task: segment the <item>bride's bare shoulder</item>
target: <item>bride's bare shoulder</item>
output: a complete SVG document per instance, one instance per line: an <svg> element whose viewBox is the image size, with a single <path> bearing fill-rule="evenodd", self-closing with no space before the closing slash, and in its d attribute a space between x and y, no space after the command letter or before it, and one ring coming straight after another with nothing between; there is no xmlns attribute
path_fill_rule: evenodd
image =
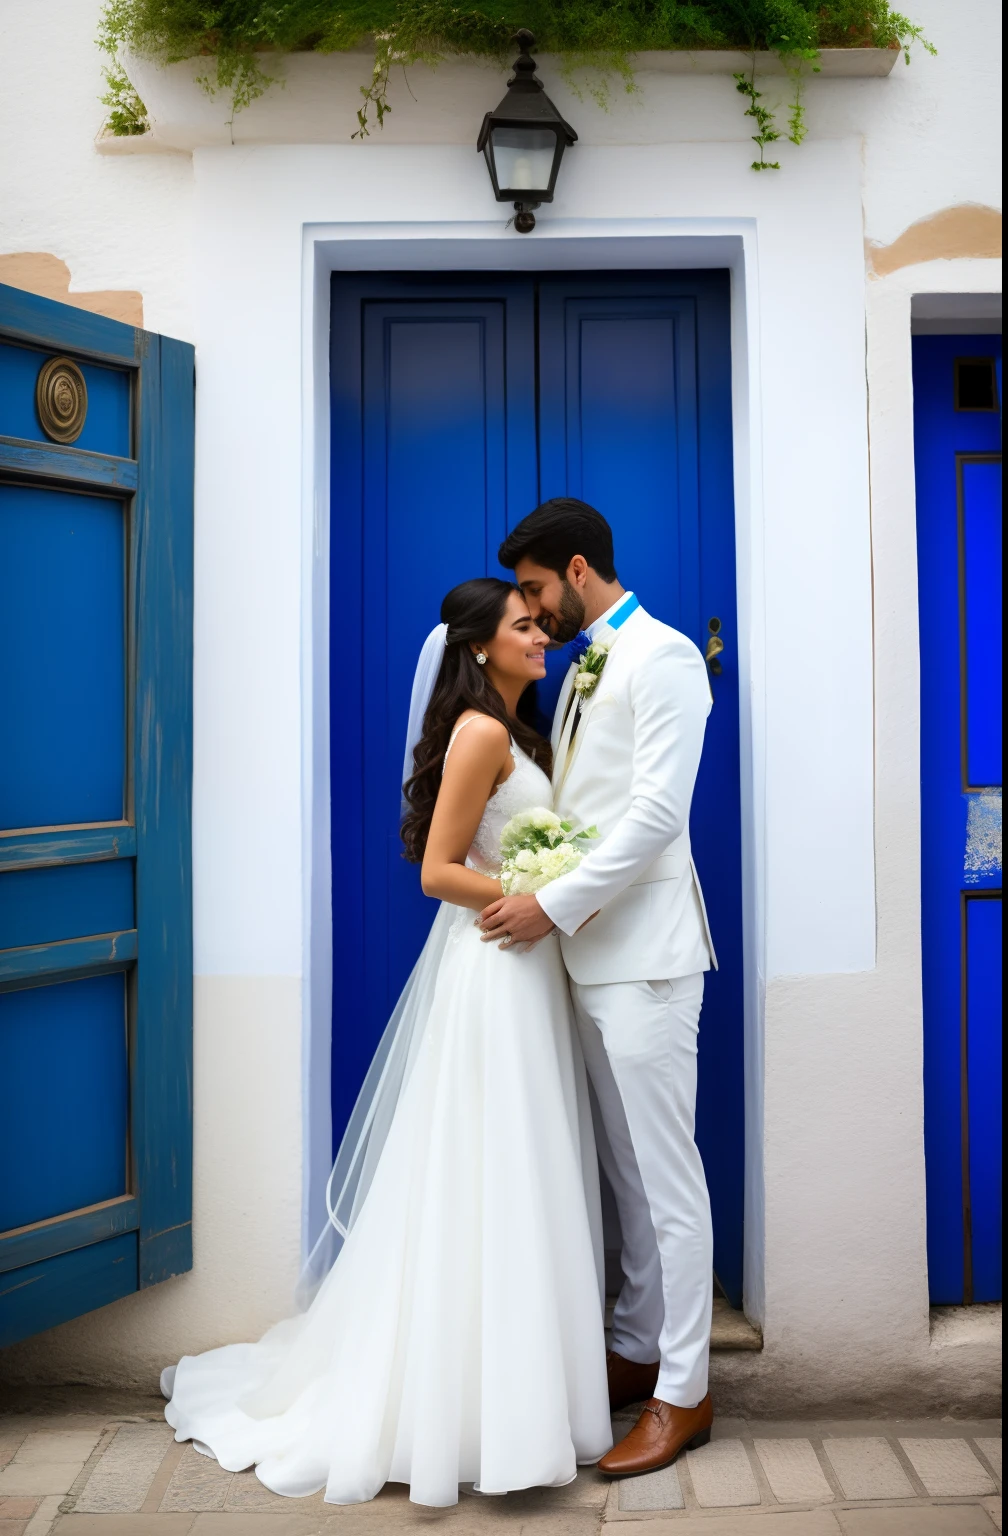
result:
<svg viewBox="0 0 1008 1536"><path fill-rule="evenodd" d="M503 723L476 710L470 709L460 714L453 727L447 761L454 759L470 765L478 759L496 759L509 752L510 744L510 734Z"/></svg>

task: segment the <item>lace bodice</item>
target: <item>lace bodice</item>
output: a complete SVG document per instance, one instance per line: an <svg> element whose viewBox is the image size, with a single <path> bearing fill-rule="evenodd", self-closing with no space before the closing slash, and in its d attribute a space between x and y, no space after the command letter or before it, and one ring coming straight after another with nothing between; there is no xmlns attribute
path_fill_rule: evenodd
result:
<svg viewBox="0 0 1008 1536"><path fill-rule="evenodd" d="M550 781L545 772L511 740L511 747L514 769L490 796L473 840L467 860L468 865L485 873L498 874L501 865L500 840L504 826L517 812L538 807L552 808L552 791ZM445 761L460 730L465 728L467 721L453 731L445 756Z"/></svg>

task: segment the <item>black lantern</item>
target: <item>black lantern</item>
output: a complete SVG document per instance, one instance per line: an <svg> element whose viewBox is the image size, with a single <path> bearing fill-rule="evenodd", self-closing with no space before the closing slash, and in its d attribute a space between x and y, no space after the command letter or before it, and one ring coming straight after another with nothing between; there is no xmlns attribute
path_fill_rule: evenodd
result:
<svg viewBox="0 0 1008 1536"><path fill-rule="evenodd" d="M562 118L535 75L536 63L529 55L536 39L524 28L513 38L520 50L506 94L495 111L485 114L476 149L484 154L497 201L514 203L516 231L529 233L535 226L534 210L543 203L551 202L564 149L577 141L577 134Z"/></svg>

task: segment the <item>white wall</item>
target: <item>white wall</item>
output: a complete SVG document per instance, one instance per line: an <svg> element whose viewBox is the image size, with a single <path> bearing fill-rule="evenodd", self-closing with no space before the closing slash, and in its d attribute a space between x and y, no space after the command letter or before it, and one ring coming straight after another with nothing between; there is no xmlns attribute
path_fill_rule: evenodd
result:
<svg viewBox="0 0 1008 1536"><path fill-rule="evenodd" d="M0 96L0 253L49 252L69 265L72 289L139 289L144 297L144 324L153 329L193 341L191 282L191 229L192 163L190 157L174 153L147 159L110 159L97 154L94 143L104 120L102 58L95 46L100 0L2 0L0 7L0 58L3 62L3 87Z"/></svg>
<svg viewBox="0 0 1008 1536"><path fill-rule="evenodd" d="M195 1272L9 1352L10 1373L145 1378L171 1355L257 1330L284 1310L309 1165L324 1163L327 993L325 769L326 504L324 362L326 265L647 265L701 260L702 242L734 237L736 464L747 828L748 1099L747 1306L763 1322L767 1348L722 1390L756 1406L947 1400L958 1377L929 1340L924 1244L918 874L916 611L909 369L909 293L1000 286L999 263L942 261L866 280L863 237L886 245L912 223L960 202L998 203L995 9L980 0L954 9L926 0L915 11L941 51L883 79L813 81L808 88L809 141L780 149L781 173L751 174L745 122L730 78L642 77L639 99L614 98L609 115L548 82L582 139L564 165L557 201L527 241L506 230L474 151L472 114L499 94L494 71L461 66L414 78L418 107L396 97L389 133L360 147L341 142L343 128L304 109L303 133L336 142L272 147L241 142L182 155L96 156L88 146L97 121L77 5L45 7L75 20L69 35L20 16L17 40L37 89L63 75L77 169L67 206L44 191L59 170L59 136L37 106L30 138L15 119L5 132L27 146L15 174L6 171L0 250L48 249L80 263L90 286L143 288L148 322L195 337L198 353L194 872L198 988ZM161 84L167 114L198 116L182 65ZM252 110L297 117L294 72L286 91ZM872 631L904 665L875 667ZM302 1098L315 1104L302 1163ZM194 137L217 138L218 119Z"/></svg>

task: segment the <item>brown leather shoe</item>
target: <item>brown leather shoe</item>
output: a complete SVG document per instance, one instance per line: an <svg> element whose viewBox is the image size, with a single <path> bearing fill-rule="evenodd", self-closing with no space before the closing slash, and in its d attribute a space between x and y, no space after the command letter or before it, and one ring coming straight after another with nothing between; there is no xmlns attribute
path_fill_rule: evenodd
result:
<svg viewBox="0 0 1008 1536"><path fill-rule="evenodd" d="M615 1412L631 1403L646 1401L651 1397L657 1384L660 1362L641 1364L627 1360L613 1350L607 1350L606 1357L610 1410Z"/></svg>
<svg viewBox="0 0 1008 1536"><path fill-rule="evenodd" d="M657 1470L672 1463L682 1450L703 1445L709 1441L713 1415L711 1399L709 1393L697 1407L689 1409L677 1407L654 1398L647 1403L636 1424L623 1440L600 1460L597 1468L606 1475L616 1477L631 1476Z"/></svg>

